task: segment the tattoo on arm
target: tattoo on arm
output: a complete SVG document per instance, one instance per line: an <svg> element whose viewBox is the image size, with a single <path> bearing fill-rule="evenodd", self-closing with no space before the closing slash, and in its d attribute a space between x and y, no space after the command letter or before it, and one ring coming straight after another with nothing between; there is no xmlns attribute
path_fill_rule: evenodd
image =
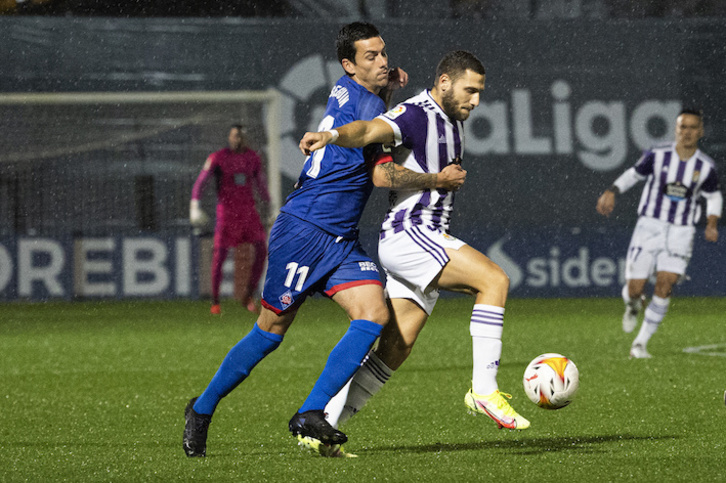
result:
<svg viewBox="0 0 726 483"><path fill-rule="evenodd" d="M405 168L401 168L393 162L389 162L380 165L387 178L392 189L433 189L436 187L437 175L434 173L417 173Z"/></svg>

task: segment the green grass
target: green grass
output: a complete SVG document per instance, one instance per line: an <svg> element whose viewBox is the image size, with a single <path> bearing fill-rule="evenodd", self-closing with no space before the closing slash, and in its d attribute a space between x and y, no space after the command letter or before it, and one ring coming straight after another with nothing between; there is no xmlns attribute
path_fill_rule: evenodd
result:
<svg viewBox="0 0 726 483"><path fill-rule="evenodd" d="M462 402L471 378L471 344L468 329L470 299L441 299L410 358L374 400L344 428L350 439L346 449L359 455L358 459L323 459L300 450L287 430L287 422L305 398L334 344L347 328L342 312L331 301L316 299L306 303L281 347L257 367L251 377L221 403L210 429L208 458L187 460L180 446L186 400L202 391L228 350L251 328L255 318L229 301L221 318L209 316L207 302L151 302L0 304L0 481L337 481L356 482L385 481L721 481L726 443L724 358L682 352L685 347L726 343L723 327L726 299L675 298L664 324L649 346L654 360L628 360L631 336L620 331L621 302L615 299L585 300L510 300L506 316L503 357L498 380L502 390L513 393L513 406L533 422L530 429L521 433L498 429L489 419L468 415ZM524 368L533 357L544 352L561 352L575 360L581 373L581 389L572 405L557 412L538 409L525 396L520 382Z"/></svg>

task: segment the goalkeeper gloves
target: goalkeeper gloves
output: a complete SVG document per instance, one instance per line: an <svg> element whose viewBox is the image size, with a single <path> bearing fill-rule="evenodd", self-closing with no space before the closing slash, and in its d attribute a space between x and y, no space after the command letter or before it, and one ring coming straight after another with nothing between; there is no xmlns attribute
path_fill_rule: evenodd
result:
<svg viewBox="0 0 726 483"><path fill-rule="evenodd" d="M200 205L200 201L197 199L192 199L190 203L190 213L189 211L190 224L194 227L202 227L208 224L209 218L205 212L201 209Z"/></svg>

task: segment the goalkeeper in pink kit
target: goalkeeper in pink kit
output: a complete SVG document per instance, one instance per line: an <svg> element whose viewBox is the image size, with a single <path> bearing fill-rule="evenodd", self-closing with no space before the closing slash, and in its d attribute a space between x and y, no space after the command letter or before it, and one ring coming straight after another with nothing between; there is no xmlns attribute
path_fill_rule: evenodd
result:
<svg viewBox="0 0 726 483"><path fill-rule="evenodd" d="M193 187L190 205L190 223L196 227L205 225L209 220L200 206L200 199L204 190L212 178L216 180L217 194L216 219L213 257L211 270L212 298L211 314L221 314L219 295L222 278L222 268L230 248L237 247L249 243L254 247L254 257L244 297L241 301L250 311L258 311L253 298L262 273L267 254L266 241L266 232L256 205L255 194L263 204L261 212L266 213L270 198L261 160L257 153L246 145L244 129L241 125L233 125L230 129L228 139L228 147L213 153L208 157ZM239 271L241 267L235 265L235 270Z"/></svg>

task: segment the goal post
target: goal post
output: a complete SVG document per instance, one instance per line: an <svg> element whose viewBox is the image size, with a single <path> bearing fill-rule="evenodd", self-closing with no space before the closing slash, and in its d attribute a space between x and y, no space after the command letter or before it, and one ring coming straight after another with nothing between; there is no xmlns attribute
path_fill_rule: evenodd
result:
<svg viewBox="0 0 726 483"><path fill-rule="evenodd" d="M181 230L188 227L188 203L193 182L208 154L225 147L229 125L239 123L246 126L249 146L261 153L265 161L272 214L276 214L282 203L280 163L280 125L281 95L274 89L254 91L114 92L21 93L0 94L0 194L0 235L80 233L93 235L124 234L138 229Z"/></svg>

